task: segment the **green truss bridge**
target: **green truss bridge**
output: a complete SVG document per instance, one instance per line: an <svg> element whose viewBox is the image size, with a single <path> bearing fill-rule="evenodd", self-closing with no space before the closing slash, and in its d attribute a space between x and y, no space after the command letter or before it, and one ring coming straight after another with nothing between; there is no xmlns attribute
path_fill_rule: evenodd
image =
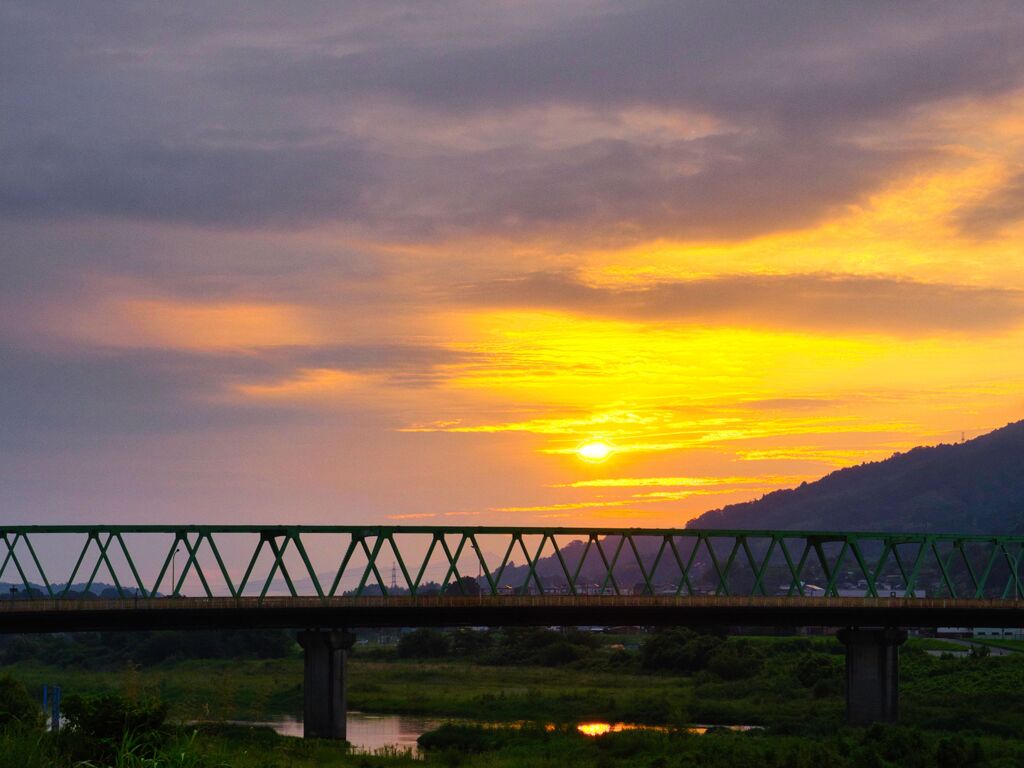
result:
<svg viewBox="0 0 1024 768"><path fill-rule="evenodd" d="M963 626L1024 626L1023 537L751 530L513 527L140 525L136 526L0 526L0 632L52 632L126 629L305 628L299 639L306 649L306 733L344 737L344 656L352 636L343 630L364 626L653 625L754 625L838 627L848 650L848 703L851 720L893 719L896 711L896 650L908 627Z"/></svg>
<svg viewBox="0 0 1024 768"><path fill-rule="evenodd" d="M828 532L675 529L319 526L0 526L0 631L56 631L177 627L428 626L535 624L748 624L838 626L861 624L928 626L961 624L1022 625L1024 588L1020 566L1024 537Z"/></svg>

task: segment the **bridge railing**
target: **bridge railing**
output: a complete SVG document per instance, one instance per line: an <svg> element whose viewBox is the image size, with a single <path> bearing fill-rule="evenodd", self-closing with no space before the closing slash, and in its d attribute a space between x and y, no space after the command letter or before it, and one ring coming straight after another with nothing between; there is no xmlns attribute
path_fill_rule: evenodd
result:
<svg viewBox="0 0 1024 768"><path fill-rule="evenodd" d="M153 600L179 596L265 597L279 594L329 599L336 596L419 596L442 594L486 597L513 594L625 595L699 595L900 597L929 596L974 599L1017 599L1024 595L1020 566L1024 537L793 531L607 528L362 526L199 526L0 526L0 599L76 599L87 597Z"/></svg>

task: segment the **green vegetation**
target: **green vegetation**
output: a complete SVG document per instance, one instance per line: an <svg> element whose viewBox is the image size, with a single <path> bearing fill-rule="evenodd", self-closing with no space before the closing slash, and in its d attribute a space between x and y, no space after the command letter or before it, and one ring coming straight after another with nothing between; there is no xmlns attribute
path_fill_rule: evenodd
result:
<svg viewBox="0 0 1024 768"><path fill-rule="evenodd" d="M845 768L898 766L902 768L999 768L1019 765L1024 755L1019 745L971 736L922 731L901 726L842 731L816 738L756 732L737 734L724 732L699 737L682 732L621 732L593 739L566 728L549 731L540 728L500 729L448 725L421 738L426 760L417 762L410 754L383 751L373 755L352 754L342 744L294 739L278 736L268 729L219 726L172 733L155 748L144 747L129 734L108 759L74 763L63 753L58 740L24 732L0 734L0 768L277 768L363 768L419 765L474 768L615 768L633 766L664 768L688 767L783 766L790 768L818 768L823 765Z"/></svg>
<svg viewBox="0 0 1024 768"><path fill-rule="evenodd" d="M976 644L1002 649L1015 652L1024 652L1024 640L1020 640L996 638L976 638L971 641Z"/></svg>
<svg viewBox="0 0 1024 768"><path fill-rule="evenodd" d="M911 766L1007 766L1024 764L1024 656L950 658L926 654L935 641L913 641L902 649L902 726L867 729L847 729L842 722L842 647L832 638L745 638L675 629L647 635L608 637L586 633L521 630L506 632L408 633L397 646L358 645L350 664L350 706L365 711L447 716L491 724L448 726L423 738L428 764L476 766L705 766L760 765ZM289 652L285 658L169 661L144 668L129 663L118 669L61 668L21 662L0 672L0 713L25 710L24 683L36 691L43 681L62 685L70 729L58 741L39 731L39 721L12 716L1 722L0 766L98 766L289 768L308 766L391 766L411 763L409 754L355 755L335 743L305 742L254 728L183 724L195 720L260 719L301 712L301 658ZM629 731L592 738L576 733L574 724L585 721L644 723L667 727L666 731ZM694 736L679 727L693 723L762 725L761 731Z"/></svg>
<svg viewBox="0 0 1024 768"><path fill-rule="evenodd" d="M0 728L8 728L12 727L34 729L40 728L44 717L39 707L29 694L24 685L9 675L2 675L0 679Z"/></svg>
<svg viewBox="0 0 1024 768"><path fill-rule="evenodd" d="M109 693L96 696L70 695L64 703L63 712L66 721L59 743L61 753L78 762L95 760L113 762L118 754L127 750L133 753L143 755L155 753L162 747L168 736L165 726L167 707L163 702L149 697L139 698L126 698L117 694Z"/></svg>
<svg viewBox="0 0 1024 768"><path fill-rule="evenodd" d="M718 733L706 737L680 733L622 732L593 739L565 730L550 732L529 729L495 734L485 730L448 726L421 739L429 747L427 755L439 757L448 764L494 768L539 768L543 766L652 766L668 768L678 766L786 766L790 768L859 768L893 766L904 768L969 768L988 764L984 745L976 739L928 734L905 727L875 727L858 731L844 731L816 739L753 732L742 734ZM1022 754L1017 751L1004 751L996 760L1017 760Z"/></svg>
<svg viewBox="0 0 1024 768"><path fill-rule="evenodd" d="M302 660L295 658L274 660L196 660L172 662L141 668L133 664L125 664L119 669L64 668L27 661L5 669L35 693L45 683L60 684L65 694L78 693L89 695L123 693L130 697L148 695L167 703L171 720L220 719L260 719L277 714L295 714L301 711Z"/></svg>
<svg viewBox="0 0 1024 768"><path fill-rule="evenodd" d="M633 636L637 650L628 649L619 637L540 630L439 633L427 630L407 634L397 647L358 646L350 662L349 706L362 711L475 718L498 722L533 719L564 723L590 719L669 724L692 722L757 724L792 730L794 722L825 732L840 722L842 710L842 647L832 638L746 638L679 630ZM286 658L170 661L147 667L125 664L116 669L61 668L24 661L5 669L35 692L45 683L61 683L66 693L148 695L167 703L171 721L254 719L301 714L301 657L290 653ZM976 718L1006 719L1005 702L1017 700L1024 681L1024 658L933 658L922 651L960 649L957 645L913 640L903 650L903 717L926 726L938 700L942 711L961 712L968 722ZM972 702L965 711L958 706L961 701Z"/></svg>
<svg viewBox="0 0 1024 768"><path fill-rule="evenodd" d="M218 630L214 631L117 632L0 636L0 666L41 659L53 660L54 665L69 668L106 669L123 667L127 663L147 665L192 659L264 659L283 658L298 654L293 633L279 630L263 631Z"/></svg>
<svg viewBox="0 0 1024 768"><path fill-rule="evenodd" d="M933 651L953 653L960 652L965 652L970 649L963 645L945 640L934 638L910 638L907 642L907 647L925 651Z"/></svg>
<svg viewBox="0 0 1024 768"><path fill-rule="evenodd" d="M422 628L403 635L398 642L396 654L399 658L422 659L453 658L473 661L479 664L498 666L561 666L587 658L607 645L594 635L573 629L557 631L541 628L509 628L496 632L484 632L464 629L448 632ZM376 653L375 658L387 658L388 654Z"/></svg>

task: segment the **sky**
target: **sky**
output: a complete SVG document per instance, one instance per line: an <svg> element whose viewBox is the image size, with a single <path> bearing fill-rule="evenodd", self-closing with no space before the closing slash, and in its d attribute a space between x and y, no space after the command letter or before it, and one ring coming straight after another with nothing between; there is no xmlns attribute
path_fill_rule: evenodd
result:
<svg viewBox="0 0 1024 768"><path fill-rule="evenodd" d="M702 512L923 444L959 441L1024 417L1024 8L1014 3L444 2L403 3L53 2L6 0L0 9L0 514L10 523L234 523L679 526Z"/></svg>

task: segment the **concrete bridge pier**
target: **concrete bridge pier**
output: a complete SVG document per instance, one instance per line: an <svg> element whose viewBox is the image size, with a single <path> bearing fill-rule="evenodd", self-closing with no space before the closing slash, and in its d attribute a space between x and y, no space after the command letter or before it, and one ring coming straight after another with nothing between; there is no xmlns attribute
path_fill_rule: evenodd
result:
<svg viewBox="0 0 1024 768"><path fill-rule="evenodd" d="M847 721L852 725L864 725L876 722L896 722L898 718L899 688L899 665L898 648L907 638L907 631L894 628L865 629L852 627L838 631L837 638L846 646L846 693Z"/></svg>
<svg viewBox="0 0 1024 768"><path fill-rule="evenodd" d="M316 738L345 740L347 735L346 722L347 707L346 688L346 671L347 653L356 640L355 635L343 630L306 630L298 633L298 642L304 650L303 719L303 738Z"/></svg>

